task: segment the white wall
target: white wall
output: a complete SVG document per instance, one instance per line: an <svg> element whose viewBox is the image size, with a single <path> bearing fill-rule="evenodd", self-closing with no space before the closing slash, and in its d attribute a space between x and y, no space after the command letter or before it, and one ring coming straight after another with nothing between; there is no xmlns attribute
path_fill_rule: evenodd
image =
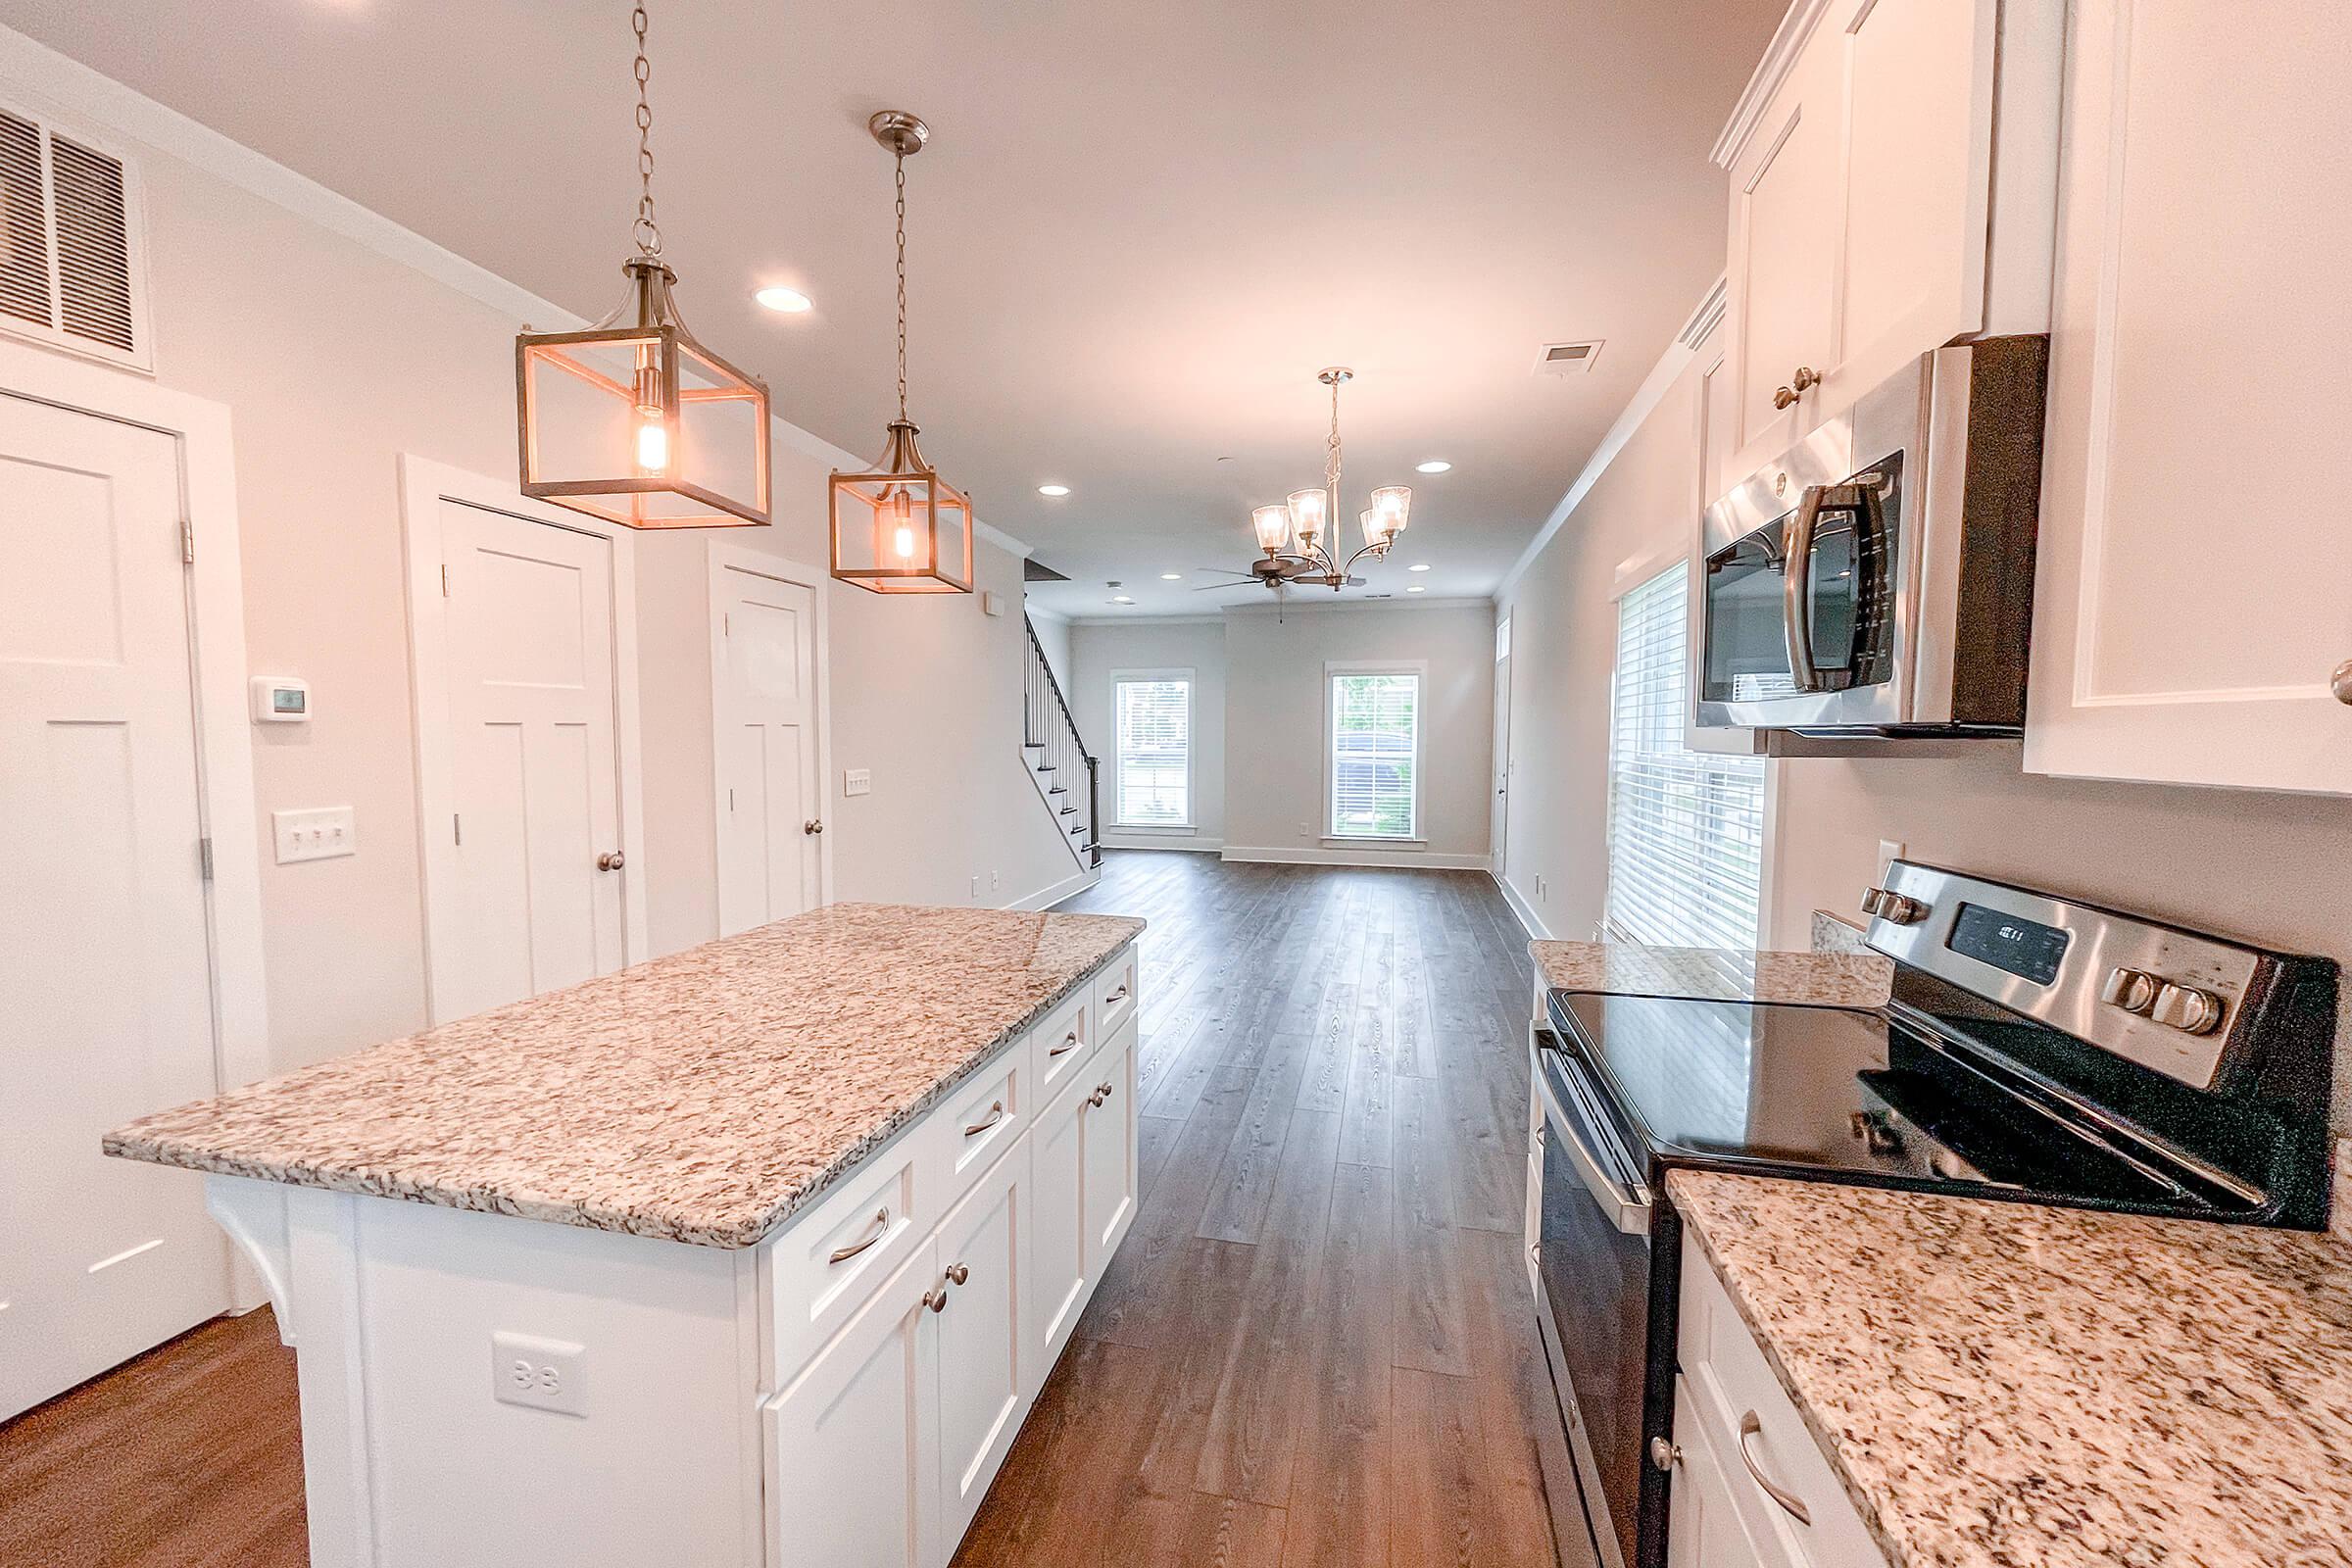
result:
<svg viewBox="0 0 2352 1568"><path fill-rule="evenodd" d="M133 157L145 177L157 381L229 406L234 422L247 640L253 669L303 675L313 682L317 716L308 725L257 727L253 741L262 843L271 809L325 805L354 807L361 852L347 858L261 868L273 1064L281 1070L421 1027L424 1021L421 906L398 484L398 457L409 452L497 477L514 472L513 340L520 316L416 268L213 172L225 143L3 32L13 70L0 74L1 92ZM1067 877L1072 859L1019 772L1020 620L983 617L976 596L888 601L837 587L831 659L835 747L826 816L837 828L837 896L971 903L969 876L982 875L981 903L1008 903ZM715 935L706 547L701 535L637 538L647 843L629 872L659 952ZM776 528L726 532L728 542L821 562L824 462L787 428L776 443ZM390 228L275 170L269 177L347 231ZM59 105L112 100L131 108L115 114L210 168ZM1005 551L982 547L981 580L1018 606L1019 561ZM838 798L842 766L873 767L874 795L853 804Z"/></svg>
<svg viewBox="0 0 2352 1568"><path fill-rule="evenodd" d="M1199 839L1220 841L1228 858L1277 858L1337 863L1379 861L1484 867L1488 842L1494 609L1484 602L1408 605L1357 603L1228 611L1219 623L1198 621L1080 622L1073 643L1083 725L1094 725L1087 736L1108 760L1110 671L1117 668L1194 667L1200 685L1195 701ZM1325 663L1350 661L1426 662L1421 800L1423 843L1370 849L1327 843L1324 834ZM1132 833L1111 842L1152 843Z"/></svg>
<svg viewBox="0 0 2352 1568"><path fill-rule="evenodd" d="M1225 843L1227 784L1227 682L1225 626L1220 616L1125 622L1079 622L1072 628L1070 656L1076 679L1069 693L1085 744L1103 761L1103 842L1108 846L1215 851ZM1194 828L1190 833L1123 830L1110 826L1115 819L1115 731L1111 689L1114 670L1187 668L1194 672L1192 726Z"/></svg>

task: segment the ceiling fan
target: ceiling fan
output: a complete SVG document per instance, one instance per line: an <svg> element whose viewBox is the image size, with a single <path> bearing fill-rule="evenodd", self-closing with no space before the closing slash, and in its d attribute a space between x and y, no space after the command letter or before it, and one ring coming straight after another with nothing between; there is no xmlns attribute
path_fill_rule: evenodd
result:
<svg viewBox="0 0 2352 1568"><path fill-rule="evenodd" d="M1262 586L1273 590L1279 598L1293 586L1292 577L1278 570L1256 570L1249 572L1232 572L1228 568L1195 567L1197 571L1217 573L1229 576L1234 580L1193 587L1190 592L1211 592L1240 587ZM1365 586L1366 578L1351 575L1344 579L1345 586Z"/></svg>

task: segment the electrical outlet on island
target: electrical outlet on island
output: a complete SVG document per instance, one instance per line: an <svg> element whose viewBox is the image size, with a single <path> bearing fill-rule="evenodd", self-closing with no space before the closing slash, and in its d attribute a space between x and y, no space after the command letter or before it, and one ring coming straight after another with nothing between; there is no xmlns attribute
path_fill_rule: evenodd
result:
<svg viewBox="0 0 2352 1568"><path fill-rule="evenodd" d="M494 1398L503 1402L585 1418L584 1346L576 1343L507 1332L495 1332L491 1338Z"/></svg>
<svg viewBox="0 0 2352 1568"><path fill-rule="evenodd" d="M969 897L976 901L980 895L980 877L974 873L969 879Z"/></svg>

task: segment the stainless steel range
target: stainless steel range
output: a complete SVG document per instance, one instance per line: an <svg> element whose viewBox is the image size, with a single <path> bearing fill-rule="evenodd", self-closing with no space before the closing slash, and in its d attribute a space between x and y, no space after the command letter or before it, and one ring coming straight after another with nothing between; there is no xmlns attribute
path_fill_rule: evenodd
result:
<svg viewBox="0 0 2352 1568"><path fill-rule="evenodd" d="M1681 1224L1664 1193L1664 1172L1682 1166L2241 1223L2318 1229L2326 1223L2328 1105L2338 976L2332 961L2283 954L1964 874L1897 860L1867 898L1869 946L1895 961L1891 1001L1878 1009L1551 991L1530 1062L1543 1113L1538 1314L1576 1475L1549 1478L1554 1500L1581 1496L1592 1547L1608 1568L1653 1568L1664 1561L1670 1480L1649 1455L1670 1443ZM1571 1518L1562 1556L1582 1561Z"/></svg>

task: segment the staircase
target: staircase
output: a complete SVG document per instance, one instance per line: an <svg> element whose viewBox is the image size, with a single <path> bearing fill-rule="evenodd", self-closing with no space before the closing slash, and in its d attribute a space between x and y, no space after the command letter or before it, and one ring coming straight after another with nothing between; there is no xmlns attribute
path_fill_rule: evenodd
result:
<svg viewBox="0 0 2352 1568"><path fill-rule="evenodd" d="M1102 864L1099 825L1099 759L1087 752L1067 703L1028 616L1023 615L1028 638L1024 689L1024 761L1080 866L1092 871Z"/></svg>

